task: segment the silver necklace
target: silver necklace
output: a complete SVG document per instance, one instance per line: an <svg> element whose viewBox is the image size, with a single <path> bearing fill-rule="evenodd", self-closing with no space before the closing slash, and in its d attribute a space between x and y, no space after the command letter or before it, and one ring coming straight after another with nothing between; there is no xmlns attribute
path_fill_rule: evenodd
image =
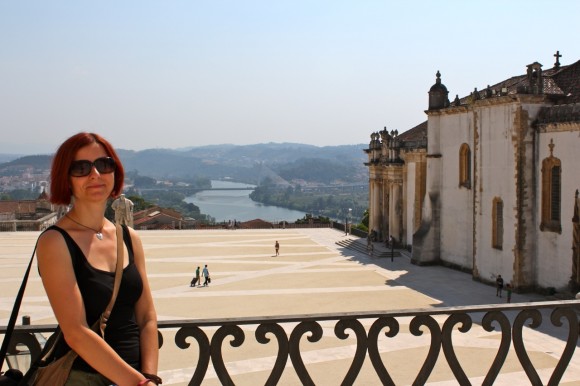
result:
<svg viewBox="0 0 580 386"><path fill-rule="evenodd" d="M77 221L67 214L64 216L66 217L78 225L93 231L95 233L98 240L102 240L103 238L102 230L104 226L104 222L100 229L98 229L98 230L85 225Z"/></svg>

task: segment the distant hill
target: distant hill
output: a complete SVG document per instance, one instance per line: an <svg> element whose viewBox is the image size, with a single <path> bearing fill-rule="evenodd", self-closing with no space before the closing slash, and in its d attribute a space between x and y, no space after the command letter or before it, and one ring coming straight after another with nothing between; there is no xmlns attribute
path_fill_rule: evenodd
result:
<svg viewBox="0 0 580 386"><path fill-rule="evenodd" d="M311 145L288 143L267 143L251 145L216 145L175 149L151 149L136 151L119 149L118 153L127 172L136 171L139 175L152 177L158 179L188 179L198 177L206 177L212 179L230 178L234 180L255 184L267 177L280 183L296 180L325 183L366 183L368 179L368 169L363 165L367 159L363 150L366 144L318 147ZM14 170L27 165L36 168L49 168L52 156L25 156L0 164L0 175L5 170Z"/></svg>
<svg viewBox="0 0 580 386"><path fill-rule="evenodd" d="M0 164L12 161L13 160L20 158L24 156L24 154L0 154Z"/></svg>
<svg viewBox="0 0 580 386"><path fill-rule="evenodd" d="M52 156L46 155L33 155L31 156L23 156L10 161L6 162L0 164L0 176L18 176L31 169L36 172L44 171L50 168L51 160L52 162Z"/></svg>

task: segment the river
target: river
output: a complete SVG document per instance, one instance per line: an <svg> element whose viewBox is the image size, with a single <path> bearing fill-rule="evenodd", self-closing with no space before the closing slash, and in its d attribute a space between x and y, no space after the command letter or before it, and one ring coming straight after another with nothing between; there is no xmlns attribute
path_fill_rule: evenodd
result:
<svg viewBox="0 0 580 386"><path fill-rule="evenodd" d="M289 209L275 206L268 206L252 201L249 196L252 190L205 190L199 192L192 196L185 198L185 202L192 203L200 208L201 213L206 214L214 218L216 222L231 221L247 221L257 219L261 219L270 222L275 222L284 221L293 222L305 216L304 212ZM237 188L248 187L255 188L255 185L225 181L212 181L212 188Z"/></svg>

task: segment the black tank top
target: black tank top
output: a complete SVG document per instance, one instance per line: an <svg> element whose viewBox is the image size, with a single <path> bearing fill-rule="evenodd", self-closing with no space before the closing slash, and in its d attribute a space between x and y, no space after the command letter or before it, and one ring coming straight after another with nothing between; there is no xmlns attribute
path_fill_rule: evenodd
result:
<svg viewBox="0 0 580 386"><path fill-rule="evenodd" d="M134 256L130 234L126 226L123 226L123 238L128 251L129 261L128 267L124 268L120 287L118 295L105 330L105 340L124 361L140 372L140 336L139 327L136 322L134 308L142 293L143 285L141 277L134 263ZM114 283L114 272L102 271L91 266L79 246L65 230L56 226L49 228L61 232L66 242L71 256L76 278L85 305L87 323L90 327L96 322L110 301ZM95 372L96 371L79 356L74 363L73 368L86 371ZM65 354L70 348L63 339L61 344L55 356L59 357Z"/></svg>

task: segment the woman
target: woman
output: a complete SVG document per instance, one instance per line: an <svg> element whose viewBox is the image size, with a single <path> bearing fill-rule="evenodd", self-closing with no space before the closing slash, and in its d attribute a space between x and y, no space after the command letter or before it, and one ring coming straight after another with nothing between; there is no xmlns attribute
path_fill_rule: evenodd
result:
<svg viewBox="0 0 580 386"><path fill-rule="evenodd" d="M71 210L39 238L37 253L39 269L48 298L66 341L59 350L63 355L69 347L79 354L66 385L109 385L113 383L120 386L153 385L161 381L157 378L158 350L157 319L146 273L143 248L137 233L132 228L124 227L124 249L123 275L118 296L105 331L105 340L90 328L103 311L111 298L117 255L116 232L115 225L104 217L108 200L119 196L123 188L124 171L116 152L108 141L96 134L90 133L79 133L66 140L57 151L53 160L51 174L50 199L54 204L67 205L72 204Z"/></svg>

